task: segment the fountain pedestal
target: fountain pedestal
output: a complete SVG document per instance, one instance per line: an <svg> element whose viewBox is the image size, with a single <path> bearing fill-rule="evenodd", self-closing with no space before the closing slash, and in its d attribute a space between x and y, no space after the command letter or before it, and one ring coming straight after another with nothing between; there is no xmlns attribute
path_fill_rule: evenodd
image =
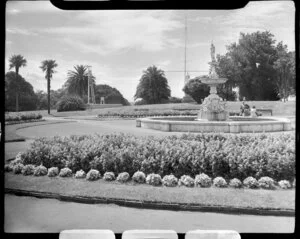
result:
<svg viewBox="0 0 300 239"><path fill-rule="evenodd" d="M225 83L228 80L225 78L217 78L203 77L202 79L201 77L201 82L208 85L210 88L210 95L206 97L200 107L200 111L198 115L198 120L202 120L205 119L209 121L224 121L228 119L228 113L226 110L226 102L223 101L217 94L217 85Z"/></svg>

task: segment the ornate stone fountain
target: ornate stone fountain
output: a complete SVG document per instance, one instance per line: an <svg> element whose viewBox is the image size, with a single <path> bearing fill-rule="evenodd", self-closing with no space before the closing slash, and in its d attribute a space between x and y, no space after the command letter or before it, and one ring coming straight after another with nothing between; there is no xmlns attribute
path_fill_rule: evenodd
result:
<svg viewBox="0 0 300 239"><path fill-rule="evenodd" d="M228 119L228 113L226 110L226 102L223 101L217 94L217 86L221 84L223 84L228 80L225 78L220 78L216 72L216 67L217 63L215 57L215 48L213 44L212 42L211 47L211 56L212 60L210 63L209 77L197 77L201 82L209 86L210 88L210 95L206 97L200 107L200 111L198 115L198 120L201 120L206 119L209 121L224 121Z"/></svg>

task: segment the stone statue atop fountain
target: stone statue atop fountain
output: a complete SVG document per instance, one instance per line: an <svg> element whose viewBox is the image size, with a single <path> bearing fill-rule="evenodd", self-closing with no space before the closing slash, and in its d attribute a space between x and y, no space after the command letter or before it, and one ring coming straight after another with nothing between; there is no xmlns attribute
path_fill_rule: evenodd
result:
<svg viewBox="0 0 300 239"><path fill-rule="evenodd" d="M210 95L206 97L200 107L200 111L198 115L198 120L201 120L206 119L210 121L223 121L227 119L228 118L228 114L226 110L226 102L223 101L217 94L217 86L221 84L223 84L228 80L225 78L220 78L217 73L216 70L217 63L215 57L215 47L212 42L211 45L211 61L209 64L210 66L209 73L208 77L198 77L198 78L202 83L207 84L210 88Z"/></svg>

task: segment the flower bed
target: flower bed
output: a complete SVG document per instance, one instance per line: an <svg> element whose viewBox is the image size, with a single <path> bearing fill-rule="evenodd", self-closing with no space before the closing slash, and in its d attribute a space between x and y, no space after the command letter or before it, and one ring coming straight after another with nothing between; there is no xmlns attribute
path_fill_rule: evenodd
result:
<svg viewBox="0 0 300 239"><path fill-rule="evenodd" d="M163 116L195 116L198 114L198 110L186 110L182 111L176 110L159 110L147 109L143 109L139 110L135 109L136 110L131 110L115 112L107 112L98 114L99 119L100 118L108 118L112 117L125 118L139 118L144 117Z"/></svg>
<svg viewBox="0 0 300 239"><path fill-rule="evenodd" d="M91 169L97 169L102 175L106 172L112 172L116 175L122 172L128 172L131 177L135 172L140 171L147 175L153 173L163 176L172 174L178 178L184 175L188 175L194 178L200 172L204 173L213 178L220 176L227 180L234 178L242 180L250 176L257 179L268 176L276 180L293 180L295 173L295 138L293 134L272 135L264 134L256 135L252 134L246 135L205 134L174 136L157 139L150 137L139 138L131 135L123 134L112 134L108 135L78 136L65 137L41 138L34 141L29 149L20 156L23 164L43 165L47 168L54 167L62 168L67 167L75 172L81 169L87 172Z"/></svg>
<svg viewBox="0 0 300 239"><path fill-rule="evenodd" d="M12 113L5 113L5 123L8 124L22 123L25 122L40 121L42 119L42 115L41 114L29 113L16 113L10 112Z"/></svg>

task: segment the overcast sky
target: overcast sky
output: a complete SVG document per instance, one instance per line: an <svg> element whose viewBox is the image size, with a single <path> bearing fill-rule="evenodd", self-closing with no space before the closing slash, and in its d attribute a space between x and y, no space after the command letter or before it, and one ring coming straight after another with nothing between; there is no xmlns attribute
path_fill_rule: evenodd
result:
<svg viewBox="0 0 300 239"><path fill-rule="evenodd" d="M44 74L39 67L42 61L48 59L54 59L58 64L50 87L55 90L61 87L66 80L68 70L72 70L75 64L92 65L92 71L96 78L96 84L107 84L118 89L127 100L132 101L138 83L143 71L149 66L155 65L165 71L171 90L171 96L183 97L184 72L167 72L170 71L184 71L184 17L186 13L188 18L187 51L187 69L192 77L208 73L210 57L210 44L213 39L216 49L216 54L225 54L227 45L238 41L240 32L248 33L267 30L273 33L277 42L282 41L287 44L289 50L294 50L295 46L294 20L295 10L293 2L287 1L250 2L245 8L236 10L145 10L66 11L58 9L47 1L14 1L7 2L6 15L6 71L8 71L8 59L13 54L22 54L27 60L27 66L20 69L20 74L33 85L34 89L46 91L47 87Z"/></svg>

